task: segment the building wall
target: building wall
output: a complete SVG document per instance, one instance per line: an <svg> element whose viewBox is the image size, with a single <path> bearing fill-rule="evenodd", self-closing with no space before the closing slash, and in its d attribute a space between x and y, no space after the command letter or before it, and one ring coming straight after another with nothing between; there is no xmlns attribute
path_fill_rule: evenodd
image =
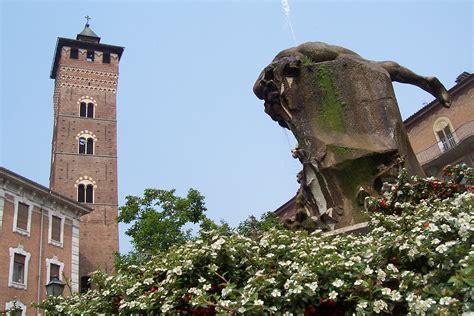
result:
<svg viewBox="0 0 474 316"><path fill-rule="evenodd" d="M73 230L79 231L79 214L65 207L51 198L45 198L33 191L28 190L11 182L3 181L0 187L0 206L2 206L0 213L1 220L0 235L0 310L5 309L7 303L16 298L27 306L27 315L36 315L36 310L29 305L45 298L46 294L45 285L49 282L48 278L47 259L59 260L64 266L63 271L64 276L69 280L71 288L65 287L64 295L70 295L72 291L79 291L78 259L78 245L73 248ZM9 284L10 270L10 248L17 248L18 246L30 254L27 273L26 288L17 288ZM16 224L14 220L15 208L19 201L31 205L31 209L29 236L13 231ZM63 241L61 246L49 241L50 219L50 213L64 218L63 231Z"/></svg>
<svg viewBox="0 0 474 316"><path fill-rule="evenodd" d="M468 136L474 134L474 81L471 76L470 83L451 94L452 100L452 104L451 108L445 108L435 102L426 114L421 115L407 124L407 130L410 141L418 159L424 168L428 175L433 175L440 176L443 168L446 163L455 163L462 161L472 166L473 154L473 150L472 146L467 146L461 150L453 150L444 152L441 145L435 135L434 126L437 120L442 117L448 118L452 125L453 133L457 143ZM436 161L430 162L435 158L441 155L445 155L445 159L441 159L439 165ZM447 157L448 153L451 156Z"/></svg>
<svg viewBox="0 0 474 316"><path fill-rule="evenodd" d="M110 272L113 267L114 253L118 251L118 225L116 220L118 213L117 158L116 125L116 93L118 77L118 67L119 59L116 54L111 54L111 64L102 64L102 52L96 50L94 61L90 62L86 61L86 50L79 49L79 56L78 60L70 58L70 47L62 47L56 77L54 96L54 122L52 164L50 182L50 188L72 199L77 200L77 189L78 181L89 178L94 184L94 203L90 205L94 211L83 217L81 231L80 275L85 276L98 269ZM94 136L94 155L79 154L79 137L83 132ZM94 110L94 118L80 117L80 102L85 99L92 100L95 105ZM78 45L82 44L77 40Z"/></svg>

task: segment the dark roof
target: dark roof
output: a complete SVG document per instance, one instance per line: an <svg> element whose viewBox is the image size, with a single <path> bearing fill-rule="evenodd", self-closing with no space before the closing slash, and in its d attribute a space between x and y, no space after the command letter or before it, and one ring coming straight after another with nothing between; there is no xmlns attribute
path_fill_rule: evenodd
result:
<svg viewBox="0 0 474 316"><path fill-rule="evenodd" d="M424 116L438 108L442 106L436 98L435 100L424 106L418 111L410 116L405 120L404 119L404 124L406 128L410 128L411 125L416 123L420 118ZM451 97L455 95L470 83L474 81L474 75L466 72L464 72L458 76L456 80L456 85L447 91Z"/></svg>
<svg viewBox="0 0 474 316"><path fill-rule="evenodd" d="M73 209L79 211L83 215L91 212L92 208L84 204L78 202L60 194L46 187L31 180L9 170L3 167L0 167L0 178L2 178L19 183L24 187L28 187L38 193L49 196L59 202Z"/></svg>
<svg viewBox="0 0 474 316"><path fill-rule="evenodd" d="M100 42L100 37L91 29L89 24L85 24L85 26L82 32L77 35L76 39L79 40L80 38L80 36L84 36L98 38Z"/></svg>

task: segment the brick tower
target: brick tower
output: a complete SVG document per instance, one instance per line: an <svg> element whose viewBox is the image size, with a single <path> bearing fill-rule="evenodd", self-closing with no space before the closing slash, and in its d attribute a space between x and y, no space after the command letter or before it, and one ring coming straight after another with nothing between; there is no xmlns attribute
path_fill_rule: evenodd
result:
<svg viewBox="0 0 474 316"><path fill-rule="evenodd" d="M88 274L98 269L110 272L113 268L114 253L118 251L118 225L116 220L118 210L116 98L120 58L124 48L100 43L100 39L86 23L83 31L77 35L76 39L58 38L50 77L55 80L53 101L54 105L54 119L50 181L50 188L71 198L87 204L93 208L93 212L82 217L80 233L80 262L81 290L88 288Z"/></svg>

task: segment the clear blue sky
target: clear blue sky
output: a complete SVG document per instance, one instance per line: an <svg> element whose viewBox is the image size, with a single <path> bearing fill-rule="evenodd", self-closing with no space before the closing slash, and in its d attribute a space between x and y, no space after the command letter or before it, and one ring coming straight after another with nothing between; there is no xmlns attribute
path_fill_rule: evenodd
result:
<svg viewBox="0 0 474 316"><path fill-rule="evenodd" d="M49 177L53 110L52 102L53 82L49 76L57 36L73 38L83 29L85 15L91 15L91 28L102 38L102 42L126 47L121 61L118 97L119 204L123 205L126 195L140 195L145 188L177 189L178 194L185 194L189 187L196 188L205 195L209 216L214 219L224 219L234 226L251 214L257 215L276 208L293 196L297 189L296 174L300 167L289 152L294 144L292 136L288 139L284 131L263 112L263 103L252 94L252 86L259 73L279 51L294 45L280 1L152 1L138 3L118 1L60 1L38 2L1 0L1 125L0 154L2 166L47 186ZM473 2L467 1L290 1L290 15L297 42L321 41L350 48L366 58L376 60L393 60L421 74L438 76L449 89L460 72L473 70ZM415 87L396 84L395 88L402 115L406 118L432 99L431 95ZM131 247L121 232L121 251L127 251Z"/></svg>

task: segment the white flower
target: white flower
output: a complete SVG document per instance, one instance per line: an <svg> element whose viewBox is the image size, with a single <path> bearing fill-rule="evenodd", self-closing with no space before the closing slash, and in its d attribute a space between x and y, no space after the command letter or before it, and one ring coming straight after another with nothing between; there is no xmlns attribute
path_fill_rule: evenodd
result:
<svg viewBox="0 0 474 316"><path fill-rule="evenodd" d="M393 290L391 294L391 300L394 301L399 301L402 297L400 293L398 291L394 290Z"/></svg>
<svg viewBox="0 0 474 316"><path fill-rule="evenodd" d="M232 293L232 289L231 288L227 288L227 287L223 289L221 293L222 295L222 297L226 297L231 291Z"/></svg>
<svg viewBox="0 0 474 316"><path fill-rule="evenodd" d="M240 313L245 313L246 309L244 307L240 307L240 309L239 307L237 311Z"/></svg>
<svg viewBox="0 0 474 316"><path fill-rule="evenodd" d="M349 260L350 261L348 261L343 264L347 267L350 267L354 265L354 262L353 262Z"/></svg>
<svg viewBox="0 0 474 316"><path fill-rule="evenodd" d="M207 282L205 281L207 280L202 277L199 277L198 281L201 283Z"/></svg>
<svg viewBox="0 0 474 316"><path fill-rule="evenodd" d="M446 306L452 303L457 301L456 299L449 297L443 297L439 300L439 304L442 305L446 305Z"/></svg>
<svg viewBox="0 0 474 316"><path fill-rule="evenodd" d="M147 278L142 282L147 285L150 285L154 282L153 278Z"/></svg>
<svg viewBox="0 0 474 316"><path fill-rule="evenodd" d="M313 291L313 292L318 288L318 284L317 282L313 282L305 285Z"/></svg>
<svg viewBox="0 0 474 316"><path fill-rule="evenodd" d="M171 272L177 275L181 275L182 273L182 271L181 266L177 266L177 267L171 270Z"/></svg>
<svg viewBox="0 0 474 316"><path fill-rule="evenodd" d="M439 245L438 248L437 246L435 250L440 253L442 254L443 253L447 251L448 249L448 247L444 244Z"/></svg>
<svg viewBox="0 0 474 316"><path fill-rule="evenodd" d="M329 299L334 300L335 300L338 295L339 294L335 291L331 291L329 294Z"/></svg>
<svg viewBox="0 0 474 316"><path fill-rule="evenodd" d="M436 245L440 243L441 241L437 238L436 238L432 240L431 243L432 245Z"/></svg>
<svg viewBox="0 0 474 316"><path fill-rule="evenodd" d="M280 297L281 295L281 294L280 290L276 289L275 289L271 292L271 296L276 297Z"/></svg>
<svg viewBox="0 0 474 316"><path fill-rule="evenodd" d="M391 291L391 289L389 288L382 288L381 292L383 296L384 295L390 295Z"/></svg>
<svg viewBox="0 0 474 316"><path fill-rule="evenodd" d="M162 305L161 310L164 314L165 313L171 309L173 307L167 303L166 303Z"/></svg>
<svg viewBox="0 0 474 316"><path fill-rule="evenodd" d="M206 284L208 285L204 285L203 288L204 291L207 291L211 289L211 284Z"/></svg>
<svg viewBox="0 0 474 316"><path fill-rule="evenodd" d="M399 271L394 265L390 263L390 264L387 265L386 269L394 273L398 273Z"/></svg>
<svg viewBox="0 0 474 316"><path fill-rule="evenodd" d="M373 273L373 271L368 265L364 271L364 274L369 275Z"/></svg>
<svg viewBox="0 0 474 316"><path fill-rule="evenodd" d="M263 306L264 302L263 300L258 299L254 301L254 305L259 306Z"/></svg>
<svg viewBox="0 0 474 316"><path fill-rule="evenodd" d="M357 305L357 309L363 309L367 308L368 304L366 301L362 301L364 302L359 302Z"/></svg>
<svg viewBox="0 0 474 316"><path fill-rule="evenodd" d="M355 281L354 284L355 285L357 286L362 284L363 282L363 280L359 279Z"/></svg>
<svg viewBox="0 0 474 316"><path fill-rule="evenodd" d="M339 279L337 279L331 284L336 287L341 287L344 283L345 282Z"/></svg>
<svg viewBox="0 0 474 316"><path fill-rule="evenodd" d="M377 279L381 281L385 281L386 275L386 274L383 270L379 269L377 275Z"/></svg>
<svg viewBox="0 0 474 316"><path fill-rule="evenodd" d="M374 302L373 307L374 312L378 314L379 313L383 310L387 308L388 307L386 303L382 300L378 300Z"/></svg>

